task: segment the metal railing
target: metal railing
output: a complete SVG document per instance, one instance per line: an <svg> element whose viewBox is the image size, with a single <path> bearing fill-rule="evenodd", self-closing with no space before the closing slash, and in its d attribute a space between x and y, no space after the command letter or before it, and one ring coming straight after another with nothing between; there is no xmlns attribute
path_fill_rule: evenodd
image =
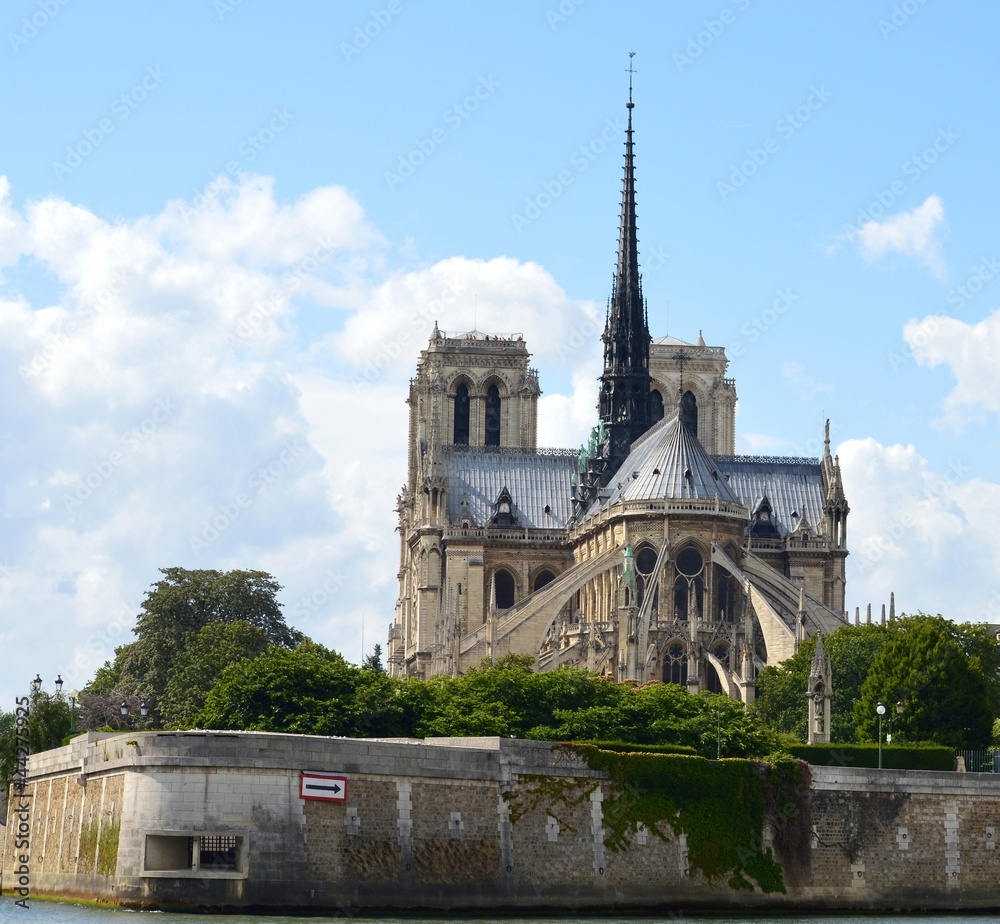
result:
<svg viewBox="0 0 1000 924"><path fill-rule="evenodd" d="M965 768L966 772L995 773L1000 773L1000 748L988 748L986 749L958 750L956 754L964 759Z"/></svg>

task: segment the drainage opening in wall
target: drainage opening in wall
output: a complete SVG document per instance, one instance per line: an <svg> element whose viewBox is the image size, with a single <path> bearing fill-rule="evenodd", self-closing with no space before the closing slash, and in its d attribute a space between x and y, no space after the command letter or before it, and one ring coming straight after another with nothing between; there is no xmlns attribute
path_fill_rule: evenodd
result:
<svg viewBox="0 0 1000 924"><path fill-rule="evenodd" d="M155 877L161 876L200 878L245 878L247 869L247 850L246 837L242 835L200 832L196 833L148 833L145 838L142 875Z"/></svg>

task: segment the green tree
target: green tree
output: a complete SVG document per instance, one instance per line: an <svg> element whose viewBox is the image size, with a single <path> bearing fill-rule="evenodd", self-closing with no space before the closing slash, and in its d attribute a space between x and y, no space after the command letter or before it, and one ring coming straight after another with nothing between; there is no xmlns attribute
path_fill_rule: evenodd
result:
<svg viewBox="0 0 1000 924"><path fill-rule="evenodd" d="M135 641L116 650L115 663L103 667L87 692L100 693L113 689L144 697L151 705L165 693L172 666L177 663L186 647L205 626L214 623L244 622L263 631L270 643L291 649L304 637L285 623L277 597L281 585L265 572L236 570L227 572L168 568L160 570L163 576L146 594L134 629Z"/></svg>
<svg viewBox="0 0 1000 924"><path fill-rule="evenodd" d="M226 666L263 654L271 644L267 631L242 619L229 622L211 622L190 636L189 640L170 667L164 692L159 701L159 708L164 725L168 727L190 727L195 716L205 703L205 699Z"/></svg>
<svg viewBox="0 0 1000 924"><path fill-rule="evenodd" d="M939 615L915 614L896 621L890 627L890 637L873 660L853 713L859 740L875 741L878 733L877 703L881 701L892 711L899 700L904 706L903 716L895 723L894 734L909 741L929 741L959 748L980 748L990 744L993 718L990 684L983 669L982 641L979 631L967 625L958 625Z"/></svg>
<svg viewBox="0 0 1000 924"><path fill-rule="evenodd" d="M286 732L304 734L362 736L372 724L371 718L359 708L356 695L366 673L371 679L379 676L349 664L341 655L312 642L303 642L293 650L271 645L260 657L240 661L225 668L219 679L206 696L205 705L194 720L200 727Z"/></svg>
<svg viewBox="0 0 1000 924"><path fill-rule="evenodd" d="M831 704L831 741L853 744L857 739L853 710L873 660L888 639L892 625L867 624L859 626L845 626L829 636L824 636L824 648L832 663L833 693ZM816 643L815 636L804 641L795 655L778 665L768 665L757 677L757 698L753 708L764 723L778 732L794 735L799 741L805 741L807 736L808 705L807 690Z"/></svg>

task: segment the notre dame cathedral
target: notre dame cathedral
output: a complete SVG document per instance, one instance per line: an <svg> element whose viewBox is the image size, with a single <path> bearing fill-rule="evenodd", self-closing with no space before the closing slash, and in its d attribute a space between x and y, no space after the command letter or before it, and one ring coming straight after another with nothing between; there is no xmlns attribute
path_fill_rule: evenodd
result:
<svg viewBox="0 0 1000 924"><path fill-rule="evenodd" d="M532 655L539 671L573 664L620 680L671 682L752 701L757 670L791 656L802 639L818 630L828 634L844 624L848 505L828 434L822 459L734 455L736 390L724 348L670 337L651 339L639 272L631 97L630 90L617 264L604 332L604 370L599 387L597 424L580 450L536 447L538 375L520 335L441 332L436 325L410 384L408 477L398 501L400 544L399 594L386 652L394 676L454 675L509 653Z"/></svg>

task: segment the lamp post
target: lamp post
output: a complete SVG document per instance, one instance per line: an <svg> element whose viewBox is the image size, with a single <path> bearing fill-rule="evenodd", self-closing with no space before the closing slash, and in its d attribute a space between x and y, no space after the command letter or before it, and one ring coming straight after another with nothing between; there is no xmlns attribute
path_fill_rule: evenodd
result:
<svg viewBox="0 0 1000 924"><path fill-rule="evenodd" d="M886 737L886 741L887 745L891 745L892 741L892 730L893 716L890 715L888 721L888 731ZM904 710L904 703L900 700L895 704L896 717L897 721L900 718Z"/></svg>
<svg viewBox="0 0 1000 924"><path fill-rule="evenodd" d="M78 689L74 689L69 692L70 710L70 733L72 734L76 732L75 723L75 716L77 703L80 695Z"/></svg>
<svg viewBox="0 0 1000 924"><path fill-rule="evenodd" d="M882 720L886 710L885 706L880 700L875 708L878 715L878 769L882 770Z"/></svg>

